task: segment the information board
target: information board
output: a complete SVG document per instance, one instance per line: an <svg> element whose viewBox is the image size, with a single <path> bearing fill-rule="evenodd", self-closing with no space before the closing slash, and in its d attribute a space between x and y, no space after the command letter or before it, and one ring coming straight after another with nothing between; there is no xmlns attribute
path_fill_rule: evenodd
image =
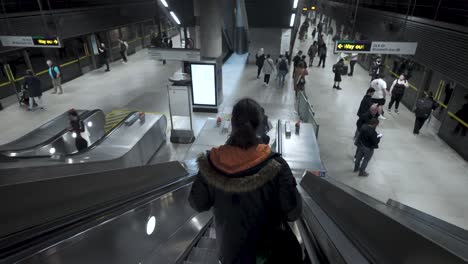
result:
<svg viewBox="0 0 468 264"><path fill-rule="evenodd" d="M215 64L191 64L192 88L192 95L193 105L217 106L217 98L215 68Z"/></svg>
<svg viewBox="0 0 468 264"><path fill-rule="evenodd" d="M194 49L186 49L174 48L170 49L164 48L149 48L148 53L152 59L157 60L181 61L200 61L201 57L200 56L200 50Z"/></svg>
<svg viewBox="0 0 468 264"><path fill-rule="evenodd" d="M54 48L61 48L61 43L59 38L55 36L51 37L37 36L0 36L0 40L3 46L8 47L31 47Z"/></svg>
<svg viewBox="0 0 468 264"><path fill-rule="evenodd" d="M418 43L416 42L390 42L368 41L342 40L337 40L335 46L335 52L357 53L380 54L388 54L411 55L415 55Z"/></svg>

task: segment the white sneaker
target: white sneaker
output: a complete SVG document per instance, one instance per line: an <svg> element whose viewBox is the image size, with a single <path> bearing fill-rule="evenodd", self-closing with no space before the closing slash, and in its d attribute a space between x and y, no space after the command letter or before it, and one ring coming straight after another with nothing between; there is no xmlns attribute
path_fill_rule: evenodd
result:
<svg viewBox="0 0 468 264"><path fill-rule="evenodd" d="M395 109L395 113L399 114L399 110L397 109Z"/></svg>
<svg viewBox="0 0 468 264"><path fill-rule="evenodd" d="M388 119L383 116L379 116L379 119L384 120L385 120Z"/></svg>

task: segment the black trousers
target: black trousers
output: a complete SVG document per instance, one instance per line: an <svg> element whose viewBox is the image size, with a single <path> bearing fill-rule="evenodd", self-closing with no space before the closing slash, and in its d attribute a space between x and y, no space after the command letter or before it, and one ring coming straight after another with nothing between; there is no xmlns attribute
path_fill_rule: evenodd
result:
<svg viewBox="0 0 468 264"><path fill-rule="evenodd" d="M365 172L369 162L371 159L374 153L374 149L366 147L362 145L358 145L358 147L356 153L356 158L354 170L357 171L358 169L360 173L361 173Z"/></svg>
<svg viewBox="0 0 468 264"><path fill-rule="evenodd" d="M269 84L270 78L270 74L265 74L264 77L264 82L267 84Z"/></svg>
<svg viewBox="0 0 468 264"><path fill-rule="evenodd" d="M257 70L257 78L259 78L261 73L261 71L263 67L263 65L257 65L258 69Z"/></svg>
<svg viewBox="0 0 468 264"><path fill-rule="evenodd" d="M357 61L355 60L351 60L350 63L350 73L347 75L352 76L354 72L354 68Z"/></svg>
<svg viewBox="0 0 468 264"><path fill-rule="evenodd" d="M102 58L102 63L106 65L106 70L109 71L110 70L109 65L109 59L105 57Z"/></svg>
<svg viewBox="0 0 468 264"><path fill-rule="evenodd" d="M124 62L127 62L127 58L126 53L125 51L120 51L120 54Z"/></svg>
<svg viewBox="0 0 468 264"><path fill-rule="evenodd" d="M419 132L422 127L427 119L427 118L416 117L414 127L413 133L415 134L419 134Z"/></svg>
<svg viewBox="0 0 468 264"><path fill-rule="evenodd" d="M325 56L321 56L319 62L318 67L320 67L323 61L323 69L325 66L326 57Z"/></svg>
<svg viewBox="0 0 468 264"><path fill-rule="evenodd" d="M388 108L391 109L392 109L393 104L395 103L395 109L398 110L401 99L402 101L403 95L404 94L395 94L397 95L392 95L391 98Z"/></svg>

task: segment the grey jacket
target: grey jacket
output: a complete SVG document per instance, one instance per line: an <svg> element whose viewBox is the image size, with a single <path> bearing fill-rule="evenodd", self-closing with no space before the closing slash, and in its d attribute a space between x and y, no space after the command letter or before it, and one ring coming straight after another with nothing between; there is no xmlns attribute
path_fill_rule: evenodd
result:
<svg viewBox="0 0 468 264"><path fill-rule="evenodd" d="M273 72L275 68L275 64L273 60L270 58L268 59L266 59L263 66L263 72L266 74L272 74L272 72Z"/></svg>

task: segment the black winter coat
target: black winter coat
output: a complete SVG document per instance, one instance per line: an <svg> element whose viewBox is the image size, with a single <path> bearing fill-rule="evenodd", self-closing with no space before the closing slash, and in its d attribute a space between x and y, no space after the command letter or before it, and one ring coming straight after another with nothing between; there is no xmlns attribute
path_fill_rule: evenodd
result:
<svg viewBox="0 0 468 264"><path fill-rule="evenodd" d="M358 110L357 114L359 117L363 114L369 111L369 110L373 103L372 100L372 96L366 94L363 98L360 104L360 106Z"/></svg>
<svg viewBox="0 0 468 264"><path fill-rule="evenodd" d="M25 78L25 82L24 85L26 90L27 88L29 95L29 97L40 97L42 96L42 92L41 83L40 79L35 76L26 76Z"/></svg>
<svg viewBox="0 0 468 264"><path fill-rule="evenodd" d="M376 115L372 115L372 114L368 109L368 111L362 114L359 118L356 124L358 130L360 130L363 125L368 123L372 118L378 118L379 116L378 112Z"/></svg>
<svg viewBox="0 0 468 264"><path fill-rule="evenodd" d="M368 148L375 149L379 147L378 145L380 142L380 138L378 138L378 135L375 129L375 128L368 126L370 125L364 124L361 129L357 140L358 144L362 145Z"/></svg>
<svg viewBox="0 0 468 264"><path fill-rule="evenodd" d="M286 161L278 155L273 154L259 165L230 176L213 166L208 154L198 157L199 172L193 185L189 198L189 202L194 209L200 212L210 210L213 206L213 211L215 218L215 226L222 264L255 264L257 253L265 243L270 243L275 240L275 231L283 222L296 220L302 212L302 201L296 187L296 182Z"/></svg>

